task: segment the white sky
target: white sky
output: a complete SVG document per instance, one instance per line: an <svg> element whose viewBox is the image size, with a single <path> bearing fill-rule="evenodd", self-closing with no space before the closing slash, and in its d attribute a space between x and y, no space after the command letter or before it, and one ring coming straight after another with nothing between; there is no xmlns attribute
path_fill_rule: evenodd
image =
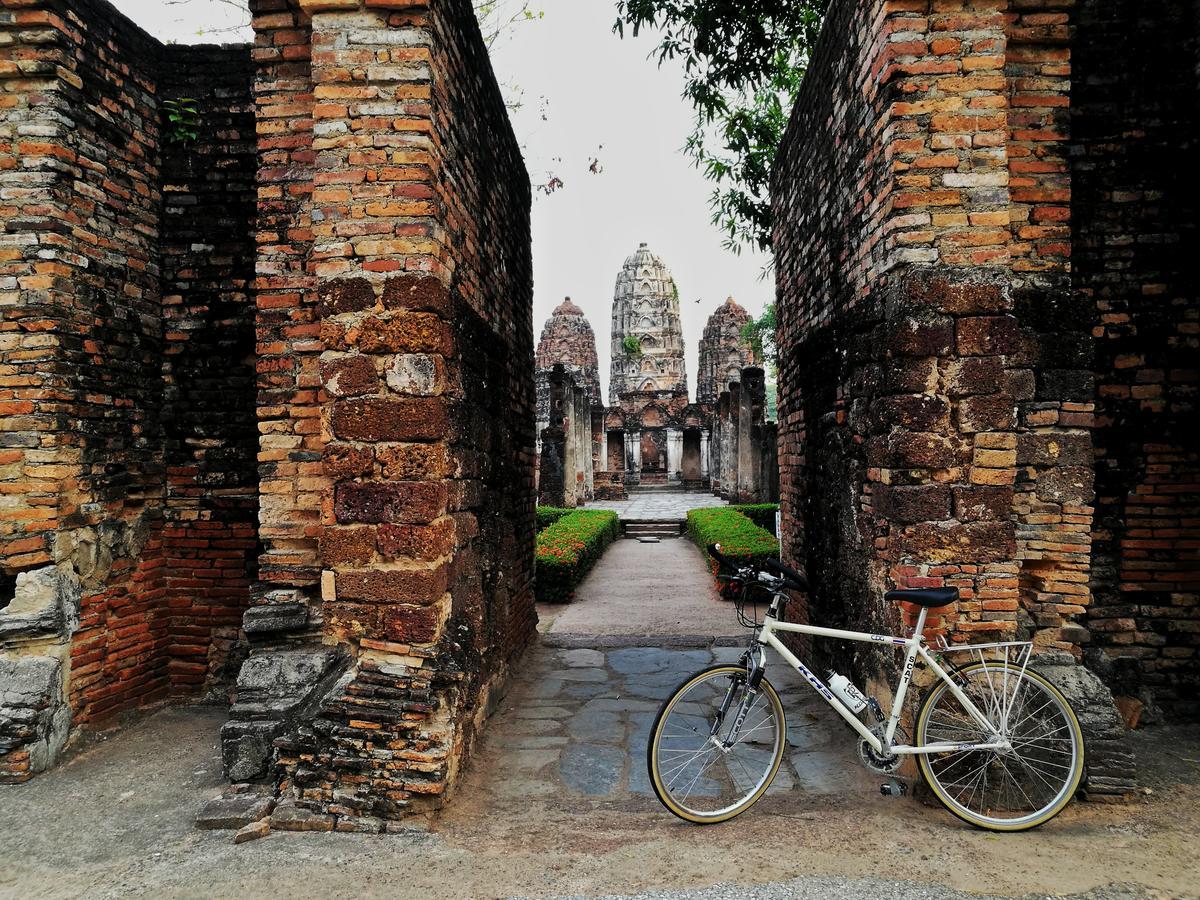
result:
<svg viewBox="0 0 1200 900"><path fill-rule="evenodd" d="M647 55L655 45L650 35L622 40L610 31L616 13L612 0L535 0L534 7L545 12L541 20L516 24L492 49L498 79L522 89L524 106L512 115L533 183L543 183L556 174L565 186L549 196L534 191L533 250L535 273L535 341L553 308L568 294L584 311L596 332L603 391L607 396L611 303L615 277L623 261L644 240L671 268L680 292L689 385L694 397L699 337L709 314L731 294L754 315L772 298L773 282L759 278L768 258L745 250L740 257L722 249L720 233L709 223L709 185L679 150L691 128L691 107L681 99L681 68L669 64L661 69ZM159 0L111 0L121 10L160 39L183 42L251 40L249 31L236 31L241 15L218 0L188 0L172 5ZM598 176L587 171L593 156L604 169Z"/></svg>

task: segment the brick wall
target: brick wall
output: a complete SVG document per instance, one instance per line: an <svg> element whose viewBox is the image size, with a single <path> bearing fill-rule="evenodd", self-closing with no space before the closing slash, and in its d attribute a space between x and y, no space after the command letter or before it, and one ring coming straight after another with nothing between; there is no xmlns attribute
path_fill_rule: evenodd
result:
<svg viewBox="0 0 1200 900"><path fill-rule="evenodd" d="M281 410L279 430L264 428L263 453L274 453L272 434L286 435L288 454L324 445L320 476L306 480L298 469L281 479L314 493L322 588L320 606L308 597L328 639L344 643L354 653L353 676L326 701L314 723L277 742L287 788L319 821L344 830L378 830L413 804L441 803L468 753L492 692L533 633L532 575L534 406L528 182L471 8L464 2L440 4L302 2L291 12L260 2L256 18L261 53L283 16L310 12L312 108L294 94L287 115L312 121L311 206L300 184L290 189L291 219L312 227L304 282L295 269L284 306L291 323L320 317L317 341L283 337L271 376L304 393L304 402ZM311 580L309 548L291 515L295 501L280 497L279 507L263 503L263 541L294 549L296 581ZM309 398L306 368L309 352L319 364L319 388L311 394L320 417L301 429L297 411ZM263 564L264 581L280 569ZM265 307L260 293L260 340Z"/></svg>
<svg viewBox="0 0 1200 900"><path fill-rule="evenodd" d="M255 412L255 306L252 294L255 259L255 131L252 60L245 47L179 46L165 54L157 88L160 100L193 97L200 112L200 135L194 142L161 141L162 219L159 247L162 301L164 377L163 418L166 476L165 521L163 537L170 643L168 669L173 690L193 690L212 678L227 677L226 660L238 635L257 565L258 474L256 458L258 439Z"/></svg>
<svg viewBox="0 0 1200 900"><path fill-rule="evenodd" d="M318 535L320 530L322 493L329 487L322 468L323 437L320 425L320 330L314 272L310 270L314 184L312 48L310 25L299 7L284 0L253 0L256 122L259 161L257 188L256 362L258 375L260 514L259 536L262 544L255 603L291 609L284 621L298 630L308 624L308 606L319 593ZM335 191L340 188L331 184L318 190ZM309 629L319 630L319 616Z"/></svg>
<svg viewBox="0 0 1200 900"><path fill-rule="evenodd" d="M815 620L881 629L897 625L896 611L881 605L884 587L956 584L964 597L948 624L932 619L933 630L951 625L962 640L970 633L1011 634L1016 618L1015 529L1009 514L1015 473L1014 375L1008 370L1018 337L1004 265L1009 259L1003 4L853 3L835 3L775 166L777 284L783 345L780 367L780 462L784 553L807 560L816 587L811 614Z"/></svg>
<svg viewBox="0 0 1200 900"><path fill-rule="evenodd" d="M248 183L254 160L234 151L183 187L175 166L185 157L163 154L161 89L179 90L207 104L199 157L216 144L235 143L248 124L244 89L213 87L246 51L211 48L171 54L100 0L21 0L0 12L0 178L4 179L0 244L0 415L2 419L0 562L7 576L24 573L30 594L0 613L0 649L20 657L49 657L61 670L46 682L65 692L75 723L89 722L167 694L203 680L189 666L207 657L214 623L236 620L231 610L246 603L245 549L254 496L237 413L215 418L199 446L195 419L167 412L170 391L201 391L196 367L218 373L208 390L235 392L247 359L212 359L233 332L194 342L209 308L221 302L244 310L248 253L217 275L213 260L194 238L211 225L188 223L189 212L164 206L164 193L188 195L206 217L222 214L227 183ZM220 519L207 513L226 502L219 480L226 475L238 483L238 547L172 533L175 523ZM18 621L15 610L45 597L45 615ZM207 609L197 630L181 622L193 605ZM244 335L246 315L226 310L212 325L240 318ZM247 239L244 227L223 237L226 245ZM167 579L171 558L189 567ZM196 470L181 464L188 453Z"/></svg>
<svg viewBox="0 0 1200 900"><path fill-rule="evenodd" d="M1093 638L1088 657L1116 692L1147 706L1142 718L1195 719L1200 713L1200 562L1197 555L1200 544L1200 462L1193 434L1198 377L1197 350L1200 314L1194 259L1200 210L1186 179L1198 162L1197 25L1194 8L1188 3L1083 3L1075 19L1074 64L1079 71L1072 93L1072 241L1077 285L1093 305L1097 379L1096 464L1096 522L1091 587L1095 599L1087 621Z"/></svg>
<svg viewBox="0 0 1200 900"><path fill-rule="evenodd" d="M881 594L890 587L956 586L961 601L932 617L927 632L959 641L1026 638L1051 659L1080 660L1090 635L1082 621L1091 601L1093 454L1097 370L1090 328L1095 303L1072 282L1070 96L1081 75L1072 71L1070 3L1036 0L964 3L914 0L848 0L833 5L772 174L780 332L780 459L784 554L807 565L814 586L807 614L813 621L876 630L895 629L914 616L883 604ZM1102 688L1079 703L1099 703L1090 733L1092 793L1118 795L1128 789L1132 761L1120 744L1120 726ZM870 679L892 663L872 650L842 661Z"/></svg>

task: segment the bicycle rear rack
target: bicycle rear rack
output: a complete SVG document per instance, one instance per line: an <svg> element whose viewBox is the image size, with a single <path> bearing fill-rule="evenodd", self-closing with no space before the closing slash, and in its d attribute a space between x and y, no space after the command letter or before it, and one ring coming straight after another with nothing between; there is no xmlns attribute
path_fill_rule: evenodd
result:
<svg viewBox="0 0 1200 900"><path fill-rule="evenodd" d="M954 644L947 642L944 635L938 635L937 650L941 653L969 653L974 660L957 667L951 674L964 685L967 679L957 676L957 669L977 664L982 666L989 686L991 697L989 704L992 713L998 714L1002 730L1006 730L1015 697L1015 686L1021 683L1032 654L1032 642L1008 641L973 644ZM1014 696L1009 696L1009 684L1011 680L1014 690ZM1020 668L1014 678L1009 673L1015 668ZM1003 673L997 682L996 671Z"/></svg>

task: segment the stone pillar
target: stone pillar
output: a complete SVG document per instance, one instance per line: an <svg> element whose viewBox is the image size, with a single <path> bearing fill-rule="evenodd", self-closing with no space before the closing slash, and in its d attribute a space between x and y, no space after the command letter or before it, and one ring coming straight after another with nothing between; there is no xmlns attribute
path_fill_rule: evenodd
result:
<svg viewBox="0 0 1200 900"><path fill-rule="evenodd" d="M598 482L602 484L608 482L600 473L608 472L607 441L607 432L605 426L605 410L597 398L591 398L589 408L591 423L590 442L592 450L593 493L594 498Z"/></svg>
<svg viewBox="0 0 1200 900"><path fill-rule="evenodd" d="M725 437L724 420L728 413L729 401L729 393L726 389L721 394L714 406L710 436L710 458L709 462L710 488L713 494L720 495L724 485L724 475Z"/></svg>
<svg viewBox="0 0 1200 900"><path fill-rule="evenodd" d="M592 417L590 400L586 387L580 382L577 392L577 403L578 441L580 464L583 476L579 501L585 502L593 498L594 492L594 475Z"/></svg>
<svg viewBox="0 0 1200 900"><path fill-rule="evenodd" d="M734 382L729 385L728 402L723 408L722 429L722 453L721 496L733 502L737 501L739 457L739 421L741 405L741 383Z"/></svg>
<svg viewBox="0 0 1200 900"><path fill-rule="evenodd" d="M764 389L763 370L756 367L748 367L742 370L738 415L738 470L737 493L739 502L757 502L759 495L759 474L761 462L761 423L763 411Z"/></svg>
<svg viewBox="0 0 1200 900"><path fill-rule="evenodd" d="M681 478L683 454L683 434L681 430L672 428L667 428L667 473L668 481L678 482Z"/></svg>
<svg viewBox="0 0 1200 900"><path fill-rule="evenodd" d="M779 467L777 447L777 425L772 421L761 426L760 461L759 502L768 503L777 503L779 499Z"/></svg>
<svg viewBox="0 0 1200 900"><path fill-rule="evenodd" d="M701 437L701 453L700 457L701 467L701 477L708 480L710 472L710 452L711 434L710 429L707 428L702 430Z"/></svg>
<svg viewBox="0 0 1200 900"><path fill-rule="evenodd" d="M557 424L561 423L561 428L564 434L563 463L563 507L574 508L577 504L579 467L578 450L578 426L574 396L573 385L560 366L555 366L556 389L553 422Z"/></svg>
<svg viewBox="0 0 1200 900"><path fill-rule="evenodd" d="M543 429L539 443L540 449L538 503L547 506L562 507L566 506L564 491L564 459L566 455L566 434L560 426L553 425Z"/></svg>
<svg viewBox="0 0 1200 900"><path fill-rule="evenodd" d="M630 484L636 484L640 481L641 461L641 439L640 430L625 430L625 483Z"/></svg>

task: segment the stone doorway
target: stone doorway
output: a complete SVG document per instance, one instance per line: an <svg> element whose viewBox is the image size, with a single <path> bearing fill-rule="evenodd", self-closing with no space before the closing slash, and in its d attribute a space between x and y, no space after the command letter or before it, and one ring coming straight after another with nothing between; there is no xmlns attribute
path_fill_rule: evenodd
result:
<svg viewBox="0 0 1200 900"><path fill-rule="evenodd" d="M649 429L643 431L641 435L641 469L643 473L665 473L666 461L666 434L664 429Z"/></svg>
<svg viewBox="0 0 1200 900"><path fill-rule="evenodd" d="M625 432L621 430L609 430L607 434L607 450L608 472L622 472L625 468Z"/></svg>
<svg viewBox="0 0 1200 900"><path fill-rule="evenodd" d="M685 429L683 433L682 450L682 479L685 485L692 483L699 483L702 478L701 447L701 433L699 429Z"/></svg>

